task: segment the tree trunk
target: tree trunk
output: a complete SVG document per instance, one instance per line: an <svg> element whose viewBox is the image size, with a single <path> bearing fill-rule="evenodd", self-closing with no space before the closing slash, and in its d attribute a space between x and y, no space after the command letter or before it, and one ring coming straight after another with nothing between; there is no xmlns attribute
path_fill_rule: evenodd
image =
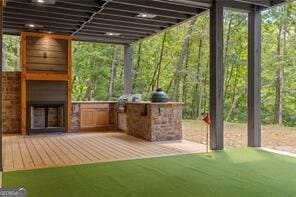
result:
<svg viewBox="0 0 296 197"><path fill-rule="evenodd" d="M201 38L200 37L199 44L198 57L198 61L196 73L196 81L194 98L195 102L194 109L196 118L198 118L200 115L200 107L202 91L200 91L200 90L202 86L202 76L200 72L201 62L201 54L203 43Z"/></svg>
<svg viewBox="0 0 296 197"><path fill-rule="evenodd" d="M112 100L113 92L114 83L115 73L116 66L117 56L117 48L115 45L114 50L111 66L109 81L108 100L110 101Z"/></svg>
<svg viewBox="0 0 296 197"><path fill-rule="evenodd" d="M228 58L229 43L232 27L233 18L231 14L230 17L231 17L228 24L228 28L226 36L225 48L223 60L225 67L225 79L226 79L224 83L225 88L224 93L224 98L225 98L228 88L227 81L229 72L228 69L227 65L229 64L227 62Z"/></svg>
<svg viewBox="0 0 296 197"><path fill-rule="evenodd" d="M156 83L157 88L159 88L159 82L161 70L161 66L163 58L164 45L166 40L167 32L165 32L163 38L162 43L160 56L158 66L158 70L157 74Z"/></svg>
<svg viewBox="0 0 296 197"><path fill-rule="evenodd" d="M192 41L191 43L191 39L190 39L187 46L187 51L188 51L186 55L186 59L185 68L186 72L183 77L183 92L182 99L184 103L183 113L183 117L186 118L187 118L187 76L188 65L190 54L190 49L189 51Z"/></svg>
<svg viewBox="0 0 296 197"><path fill-rule="evenodd" d="M160 51L159 61L157 63L153 74L151 82L148 89L148 92L153 91L155 88L156 83L157 83L157 88L158 86L159 75L157 74L160 74L160 69L163 57L164 44L166 39L166 33L167 35L166 31L163 36L162 43ZM155 77L157 81L158 82L155 82ZM158 80L157 78L158 76Z"/></svg>
<svg viewBox="0 0 296 197"><path fill-rule="evenodd" d="M283 121L282 120L282 115L283 89L283 73L282 58L281 56L282 54L281 40L282 34L283 29L281 25L279 27L279 31L277 39L277 53L279 61L280 62L277 69L276 74L276 82L275 105L275 123L281 125Z"/></svg>
<svg viewBox="0 0 296 197"><path fill-rule="evenodd" d="M181 72L182 70L185 57L188 51L187 50L187 46L191 36L195 22L196 22L196 16L190 23L188 29L188 30L184 38L184 41L182 47L181 53L177 61L177 63L175 67L175 74L173 86L172 100L174 101L178 101L179 90L180 84Z"/></svg>

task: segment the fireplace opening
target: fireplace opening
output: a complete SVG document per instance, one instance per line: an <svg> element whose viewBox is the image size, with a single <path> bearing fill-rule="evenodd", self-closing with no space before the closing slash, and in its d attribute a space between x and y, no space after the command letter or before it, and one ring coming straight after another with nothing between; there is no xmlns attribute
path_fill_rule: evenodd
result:
<svg viewBox="0 0 296 197"><path fill-rule="evenodd" d="M28 123L29 127L28 129L29 133L34 133L53 132L64 132L66 131L65 122L66 122L65 117L65 103L44 103L40 102L38 103L34 102L36 103L30 103L29 106L29 113L28 117L29 117Z"/></svg>

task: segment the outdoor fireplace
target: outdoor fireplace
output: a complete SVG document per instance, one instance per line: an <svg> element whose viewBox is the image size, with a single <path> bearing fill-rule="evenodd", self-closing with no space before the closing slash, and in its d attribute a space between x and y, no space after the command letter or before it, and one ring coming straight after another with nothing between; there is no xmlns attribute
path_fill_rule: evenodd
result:
<svg viewBox="0 0 296 197"><path fill-rule="evenodd" d="M66 130L65 123L65 119L66 103L64 102L32 102L29 104L28 125L28 129L29 133L55 132L65 132Z"/></svg>
<svg viewBox="0 0 296 197"><path fill-rule="evenodd" d="M60 81L28 81L27 86L28 86L27 99L27 131L29 134L38 133L61 132L66 132L67 128L67 122L68 118L67 113L67 83Z"/></svg>

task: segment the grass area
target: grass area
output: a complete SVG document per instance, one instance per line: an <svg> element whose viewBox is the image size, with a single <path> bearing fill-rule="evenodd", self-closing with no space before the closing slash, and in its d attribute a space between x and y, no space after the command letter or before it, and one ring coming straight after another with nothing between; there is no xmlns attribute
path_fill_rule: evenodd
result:
<svg viewBox="0 0 296 197"><path fill-rule="evenodd" d="M296 127L288 127L276 125L262 125L262 145L265 147L278 150L296 153ZM238 148L243 148L247 147L247 124L237 123L232 123L224 122L224 144L227 149ZM202 121L196 120L183 120L183 138L187 140L205 144L206 142L206 125Z"/></svg>
<svg viewBox="0 0 296 197"><path fill-rule="evenodd" d="M28 196L33 197L69 197L77 196L130 197L164 197L168 196L185 197L189 196L198 197L214 197L218 196L233 197L248 197L252 196L261 197L271 197L296 196L296 158L288 157L251 149L235 150L205 154L196 154L147 159L114 162L46 169L12 172L4 173L3 180L3 184L4 188L11 188L22 187L28 189Z"/></svg>

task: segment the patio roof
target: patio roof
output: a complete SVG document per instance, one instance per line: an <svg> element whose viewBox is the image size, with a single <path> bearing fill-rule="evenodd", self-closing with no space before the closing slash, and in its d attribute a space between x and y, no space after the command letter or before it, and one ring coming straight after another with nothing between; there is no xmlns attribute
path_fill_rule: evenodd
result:
<svg viewBox="0 0 296 197"><path fill-rule="evenodd" d="M124 44L132 43L155 34L170 27L177 25L187 20L204 12L212 7L214 0L85 0L81 1L65 0L40 0L47 3L35 3L39 0L7 0L4 10L3 30L4 34L17 35L24 31L41 31L72 35L74 40ZM244 9L249 6L256 5L264 7L269 7L284 2L284 0L229 0L230 7L240 8Z"/></svg>

